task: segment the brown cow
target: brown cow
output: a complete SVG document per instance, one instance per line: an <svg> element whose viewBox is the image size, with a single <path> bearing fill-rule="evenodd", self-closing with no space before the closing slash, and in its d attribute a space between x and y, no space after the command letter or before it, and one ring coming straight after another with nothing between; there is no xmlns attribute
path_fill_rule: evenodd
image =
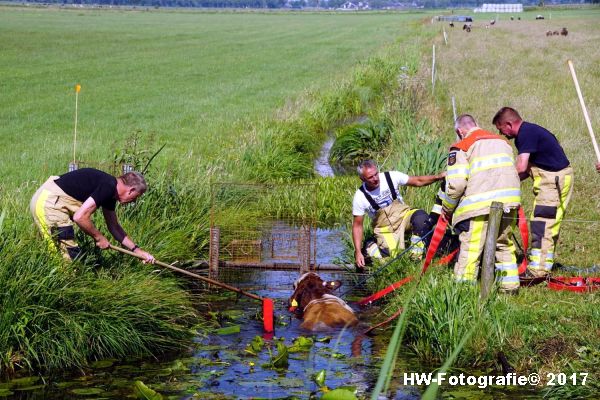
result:
<svg viewBox="0 0 600 400"><path fill-rule="evenodd" d="M333 291L341 286L341 281L324 281L320 276L313 272L309 272L302 275L294 284L295 291L289 299L290 311L295 311L304 319L300 327L312 331L322 331L336 328L353 326L357 324L358 320L355 315L353 310L341 299L333 294Z"/></svg>
<svg viewBox="0 0 600 400"><path fill-rule="evenodd" d="M561 35L566 36L568 35L568 31L566 27L563 27L560 33Z"/></svg>

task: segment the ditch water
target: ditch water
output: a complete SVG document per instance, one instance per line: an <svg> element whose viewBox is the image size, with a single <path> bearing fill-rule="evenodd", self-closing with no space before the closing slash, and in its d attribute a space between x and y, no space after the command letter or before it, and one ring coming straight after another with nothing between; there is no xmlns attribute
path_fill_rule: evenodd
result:
<svg viewBox="0 0 600 400"><path fill-rule="evenodd" d="M0 393L4 393L6 398L31 399L59 399L92 398L118 399L136 396L135 386L137 381L166 398L179 399L272 399L294 397L307 400L313 393L321 393L313 377L321 371L325 374L324 384L330 388L349 386L361 393L368 393L378 377L378 363L385 351L389 338L384 336L363 339L360 356L353 356L351 346L356 337L356 330L342 330L314 335L299 328L300 322L287 311L287 300L291 293L291 282L297 278L297 272L285 271L242 270L236 278L252 284L248 286L239 285L244 289L252 288L256 294L274 299L275 306L275 334L270 336L263 332L262 323L257 317L261 307L258 302L245 298L236 298L235 294L216 292L201 294L199 309L202 315L211 316L215 328L199 331L188 351L174 358L161 362L155 361L101 360L82 372L49 377L30 377L0 385ZM289 347L298 337L311 338L315 342L304 351L289 354L288 368L276 369L268 366L278 353L277 343L283 343ZM255 336L264 339L264 348L252 355L245 351ZM341 279L349 284L354 278L337 272L320 274L326 279ZM360 319L366 323L375 316L373 310L363 313ZM412 393L418 398L414 390L408 389L404 395ZM287 283L288 290L278 289ZM145 398L153 398L147 393Z"/></svg>
<svg viewBox="0 0 600 400"><path fill-rule="evenodd" d="M324 378L321 383L330 389L347 388L357 392L360 399L368 398L375 385L390 338L389 330L364 339L360 345L360 355L353 354L352 347L357 331L353 329L314 334L301 330L299 321L287 311L287 300L292 291L290 282L297 278L297 273L292 271L238 270L238 278L250 283L240 287L275 301L275 331L273 335L264 334L259 316L261 306L259 302L230 293L213 291L200 293L199 312L213 327L199 330L187 350L168 359L158 360L100 360L82 371L49 377L27 377L0 384L0 398L27 399L117 399L131 398L152 399L301 399L320 398L323 392L315 378L320 374ZM419 399L424 388L416 386L401 386L403 372L429 372L439 366L424 366L406 348L402 348L398 356L396 372L391 382L391 395L383 399ZM446 387L444 398L480 399L509 398L535 398L535 391L507 392L503 388L487 389ZM289 347L300 338L309 338L313 341L302 351L289 353L288 367L276 369L271 366L278 354L277 344L282 343ZM320 274L325 280L341 279L347 288L361 278L354 274L334 272ZM362 325L379 323L382 319L375 307L358 312ZM265 343L261 350L246 351L257 337ZM344 298L351 299L365 294L353 291ZM284 282L288 288L283 291Z"/></svg>

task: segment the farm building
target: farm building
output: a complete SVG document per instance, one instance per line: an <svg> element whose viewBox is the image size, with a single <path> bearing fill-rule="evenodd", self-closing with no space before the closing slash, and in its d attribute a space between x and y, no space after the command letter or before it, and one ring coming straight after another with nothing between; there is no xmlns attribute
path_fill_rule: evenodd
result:
<svg viewBox="0 0 600 400"><path fill-rule="evenodd" d="M512 13L523 12L523 4L519 3L509 4L483 3L482 6L474 9L474 12L479 13L477 12L492 13Z"/></svg>
<svg viewBox="0 0 600 400"><path fill-rule="evenodd" d="M453 15L446 15L444 16L438 16L435 18L439 21L456 22L473 22L473 20L471 16Z"/></svg>

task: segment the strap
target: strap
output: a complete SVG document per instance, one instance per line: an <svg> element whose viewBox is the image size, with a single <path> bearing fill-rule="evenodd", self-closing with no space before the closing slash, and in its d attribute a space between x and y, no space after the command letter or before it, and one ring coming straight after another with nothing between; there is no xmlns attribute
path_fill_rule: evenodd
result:
<svg viewBox="0 0 600 400"><path fill-rule="evenodd" d="M438 220L435 229L429 246L427 251L426 256L422 270L421 274L424 274L428 268L439 246L439 245L445 234L448 222L444 216L445 215L441 215Z"/></svg>
<svg viewBox="0 0 600 400"><path fill-rule="evenodd" d="M367 200L370 204L374 211L378 211L380 208L379 206L370 195L366 190L362 184L359 189L364 195Z"/></svg>
<svg viewBox="0 0 600 400"><path fill-rule="evenodd" d="M409 276L399 281L394 283L383 289L373 294L358 301L359 306L363 306L369 304L375 301L393 291L407 283L411 281L412 277Z"/></svg>
<svg viewBox="0 0 600 400"><path fill-rule="evenodd" d="M518 225L520 232L523 244L523 248L524 258L519 266L518 271L519 275L525 274L527 267L527 251L528 247L529 233L526 219L523 207L521 205L518 210Z"/></svg>
<svg viewBox="0 0 600 400"><path fill-rule="evenodd" d="M393 183L389 171L386 171L384 174L385 177L389 188L390 188L392 199L395 200L397 199L397 194L395 188L393 187Z"/></svg>
<svg viewBox="0 0 600 400"><path fill-rule="evenodd" d="M359 188L359 189L364 195L367 200L370 204L374 211L376 212L381 208L375 201L372 197L366 190L363 183ZM392 198L394 200L396 200L398 196L397 195L395 188L393 187L393 183L389 172L385 171L384 174L387 183L390 189Z"/></svg>

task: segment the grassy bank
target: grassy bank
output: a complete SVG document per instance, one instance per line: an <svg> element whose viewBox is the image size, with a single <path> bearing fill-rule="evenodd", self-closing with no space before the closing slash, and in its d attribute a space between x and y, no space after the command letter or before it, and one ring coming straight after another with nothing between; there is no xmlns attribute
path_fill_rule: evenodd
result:
<svg viewBox="0 0 600 400"><path fill-rule="evenodd" d="M399 25L417 16L396 14L382 15L205 14L194 12L145 12L6 8L1 15L3 42L9 43L0 66L6 94L3 98L0 140L8 150L0 162L3 218L0 345L2 352L0 369L9 374L20 369L47 370L76 367L100 358L157 355L181 347L190 334L188 327L196 321L190 298L171 276L159 275L131 260L95 250L90 238L78 235L87 255L69 267L51 258L37 239L27 208L30 196L48 175L63 172L72 156L74 85L80 83L77 159L84 165L93 166L115 173L114 164L125 160L141 166L165 143L165 148L152 163L147 174L151 189L138 203L118 209L123 226L140 245L164 261L193 259L206 252L211 181L247 180L260 181L312 177L312 158L325 134L344 119L380 108L381 84L388 85L389 77L378 70L379 56L360 64L348 79L343 76L357 60L363 60L386 42L401 49L400 33L414 30L414 25ZM346 210L338 205L339 196L322 196L327 220L336 221ZM325 193L347 194L349 188L324 180L321 185ZM401 60L387 61L392 69L399 68ZM104 229L100 216L97 225Z"/></svg>
<svg viewBox="0 0 600 400"><path fill-rule="evenodd" d="M525 119L548 127L559 138L575 170L576 186L561 233L558 250L560 263L585 267L599 263L598 254L597 228L600 221L600 178L593 167L594 155L566 61L573 59L594 126L598 124L597 68L593 66L600 57L591 41L598 36L599 8L583 10L567 11L552 10L552 17L536 22L532 12L521 14L521 21L511 21L502 15L493 27L484 27L495 15L478 17L471 33L449 27L447 23L435 23L430 28L439 32L444 28L448 34L448 46L440 33L435 39L437 72L436 95L429 105L428 122L445 134L447 143L453 141L451 97L455 96L459 113L472 113L483 128L495 131L490 121L497 110L505 104L517 108ZM549 398L593 398L598 391L598 307L598 293L581 294L548 290L545 284L531 288L523 288L517 297L494 297L482 307L478 300L478 288L459 286L452 282L450 270L438 267L429 273L414 291L409 286L388 303L388 315L402 306L407 314L402 349L410 349L424 361L437 368L457 350L452 367L500 372L496 354L503 352L518 374L540 373L543 384L550 379L548 373L590 373L587 385L548 386L536 394L513 394L517 396L543 395ZM379 289L420 269L404 260L393 265L372 290ZM526 181L523 188L525 209L530 212L532 203L531 183ZM564 27L569 29L568 37L546 36L546 31ZM420 72L424 79L431 74L429 58ZM556 275L586 274L586 272L555 270Z"/></svg>

